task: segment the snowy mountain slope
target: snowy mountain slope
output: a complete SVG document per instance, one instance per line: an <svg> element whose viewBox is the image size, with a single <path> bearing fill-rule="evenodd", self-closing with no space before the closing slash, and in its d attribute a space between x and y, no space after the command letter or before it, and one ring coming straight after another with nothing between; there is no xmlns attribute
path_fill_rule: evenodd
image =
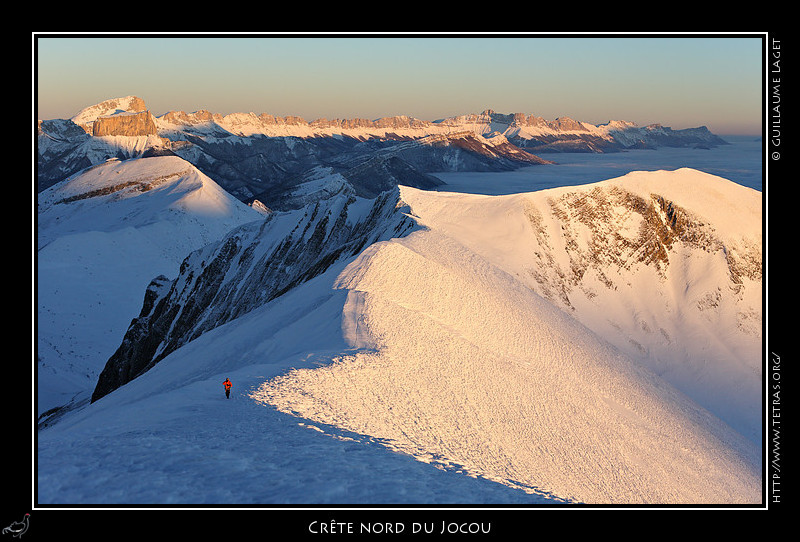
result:
<svg viewBox="0 0 800 542"><path fill-rule="evenodd" d="M423 230L401 239L372 245L338 277L337 285L349 294L344 306L345 336L359 351L334 357L332 365L293 371L265 383L252 397L315 423L328 424L378 439L391 449L410 454L421 461L456 465L465 472L535 493L543 491L569 501L593 503L759 503L761 487L758 449L662 380L631 361L514 278L439 232Z"/></svg>
<svg viewBox="0 0 800 542"><path fill-rule="evenodd" d="M110 159L127 159L143 156L155 148L161 148L162 142L158 136L114 136L94 137L67 120L41 122L37 139L37 191L39 192L80 172L86 168L101 164Z"/></svg>
<svg viewBox="0 0 800 542"><path fill-rule="evenodd" d="M600 183L501 197L442 195L437 198L406 188L402 196L419 215L421 223L447 234L548 299L633 358L645 364L756 443L760 440L762 292L761 283L762 220L761 193L695 170L683 169L674 171L638 172Z"/></svg>
<svg viewBox="0 0 800 542"><path fill-rule="evenodd" d="M104 162L38 194L37 206L37 286L38 414L73 401L86 400L104 363L113 352L130 321L140 310L143 290L153 278L161 274L174 277L178 272L180 263L189 252L219 238L235 226L251 221L261 220L263 216L224 192L211 180L182 159L173 156Z"/></svg>
<svg viewBox="0 0 800 542"><path fill-rule="evenodd" d="M619 290L629 317L652 310L660 291L701 288L670 278L674 268L687 270L677 278L695 277L696 239L703 239L711 256L729 255L728 272L708 276L725 309L737 309L725 290L734 276L744 300L756 278L750 251L739 257L736 242L753 233L742 211L752 211L751 196L730 190L726 181L683 170L670 174L641 174L584 187L497 198L401 189L376 202L348 199L273 216L258 232L248 226L188 257L163 300L159 325L150 327L149 313L142 322L148 338L160 329L178 330L177 341L156 334L163 356L137 377L42 432L40 450L48 459L38 483L52 502L70 495L121 503L145 495L162 496L138 487L127 493L113 479L114 467L107 464L108 480L120 493L108 496L71 475L69 487L59 491L58 472L71 466L70 455L53 456L58 447L100 456L101 425L130 462L154 468L162 488L186 477L177 463L159 467L137 454L133 439L170 433L166 446L195 442L205 415L223 406L211 400L225 376L231 376L244 397L279 409L328 434L332 465L353 466L334 442L382 445L448 470L499 482L537 499L627 503L751 503L760 501L759 446L731 429L742 410L737 397L714 394L721 402L703 406L647 368L648 358L611 345L623 335L602 336L585 327L603 311L585 309L589 300L605 297L599 285ZM269 442L271 464L281 455L275 435L286 436L287 418L235 407L235 426L259 423L263 434L236 433L246 444L244 450L213 440L242 471L251 463L250 444ZM286 259L277 267L290 271L285 295L259 295L276 287L278 274L258 263L276 247L301 256L298 267ZM331 502L334 485L306 483L305 502ZM199 475L215 461L189 446L179 456L199 459L188 470ZM667 325L674 348L692 350L695 336ZM728 358L700 380L740 374L736 361ZM240 485L227 495L206 487L213 500L252 502ZM194 315L184 308L205 283L216 285ZM303 456L289 459L291 471L321 472ZM310 238L340 240L323 250L299 251ZM125 430L133 413L146 413L131 432ZM621 248L587 250L609 238ZM404 497L384 493L380 502L407 502ZM165 488L168 499L184 500L188 495ZM583 220L592 209L597 236ZM425 502L446 502L449 497L427 495ZM658 359L684 375L694 359L688 368ZM609 318L626 314L621 310L607 310ZM402 473L381 471L392 481ZM539 276L526 267L538 261ZM258 469L266 486L271 475ZM269 503L281 496L260 494ZM708 304L706 315L721 315ZM634 330L626 320L615 325Z"/></svg>
<svg viewBox="0 0 800 542"><path fill-rule="evenodd" d="M548 496L531 495L488 480L471 478L451 469L438 469L386 449L372 439L319 424L306 423L264 406L248 397L261 383L294 367L313 367L348 348L341 335L342 310L346 292L330 287L344 264L334 264L329 270L243 316L206 333L175 351L146 373L93 404L71 412L37 434L37 502L47 505L74 504L177 506L182 504L269 505L435 503L478 504L544 504L551 501ZM228 376L234 384L230 400L226 400L220 383Z"/></svg>
<svg viewBox="0 0 800 542"><path fill-rule="evenodd" d="M760 194L690 169L673 172L639 173L591 186L504 197L433 194L402 188L402 198L425 229L404 238L371 246L338 279L337 286L348 291L343 332L351 345L364 351L339 356L327 368L299 369L266 383L253 397L305 418L373 436L423 461L453 462L467 471L514 486L544 488L560 497L585 502L663 503L760 501L760 259ZM660 237L668 260L645 257L634 263L630 255L649 255L640 241L656 233L651 212L660 206L658 195L673 203L674 230L682 220L681 238ZM537 281L526 267L541 258L559 280ZM567 220L564 200L583 202L569 210L576 214L594 211L591 221ZM581 277L605 273L605 279L570 280L580 256L587 258ZM619 350L578 324L567 313L596 326ZM664 336L636 328L661 321L670 340L663 347ZM542 290L543 283L558 293L549 303L526 287ZM628 335L642 340L647 356L623 340ZM623 247L626 235L630 244L625 251L609 251L605 239ZM710 290L716 304L695 304ZM613 221L601 220L603 204L614 213ZM664 380L647 371L647 365L662 372ZM698 403L725 419L725 424ZM729 260L719 266L720 252ZM667 380L688 395L673 390Z"/></svg>

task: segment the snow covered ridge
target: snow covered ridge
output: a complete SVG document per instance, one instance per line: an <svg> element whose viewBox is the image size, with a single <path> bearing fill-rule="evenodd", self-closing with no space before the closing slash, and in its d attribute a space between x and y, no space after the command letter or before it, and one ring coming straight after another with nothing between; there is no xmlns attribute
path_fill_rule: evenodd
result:
<svg viewBox="0 0 800 542"><path fill-rule="evenodd" d="M367 200L346 192L239 227L221 240L188 255L174 280L159 278L149 287L140 313L100 377L93 403L82 416L107 415L123 404L215 377L223 369L263 375L249 394L253 399L313 423L363 435L421 461L561 501L609 503L757 503L761 498L760 435L761 193L691 169L635 174L594 184L509 196L477 196L399 188Z"/></svg>
<svg viewBox="0 0 800 542"><path fill-rule="evenodd" d="M689 168L673 171L639 172L594 184L499 197L453 195L436 197L405 188L402 196L426 226L448 235L547 299L632 358L653 370L755 443L760 437L762 314L762 193Z"/></svg>
<svg viewBox="0 0 800 542"><path fill-rule="evenodd" d="M192 214L207 217L219 217L227 225L236 223L246 206L225 192L210 179L184 160L175 156L164 156L121 161L112 159L87 169L57 185L39 193L37 200L38 233L45 236L49 233L64 235L72 231L105 230L144 225L156 221L167 209L188 211ZM152 198L138 199L138 194L153 191ZM251 221L261 215L252 214Z"/></svg>
<svg viewBox="0 0 800 542"><path fill-rule="evenodd" d="M308 421L371 436L390 448L424 461L489 479L535 494L554 496L575 503L760 503L760 326L737 326L734 311L747 311L746 318L759 318L760 277L757 272L734 274L719 268L719 259L732 250L712 243L705 258L690 235L663 245L668 261L646 258L624 258L626 265L604 261L605 246L591 252L595 238L580 217L568 219L558 203L592 195L593 200L570 210L582 217L607 194L607 209L597 208L593 221L602 221L602 213L639 214L604 222L619 227L620 235L637 240L643 231L657 234L650 220L660 221L658 198L680 202L682 212L720 243L759 239L760 194L689 169L673 173L638 174L587 187L501 197L470 196L401 189L401 196L423 229L368 247L337 276L332 287L346 291L341 330L353 351L334 356L332 363L316 368L299 368L265 382L252 397ZM532 271L542 272L554 268L549 297ZM705 222L733 210L739 211L739 224ZM694 304L700 289L714 294L715 304ZM712 193L724 212L704 207ZM623 341L630 336L641 342L638 346ZM641 247L629 247L629 254L639 254Z"/></svg>

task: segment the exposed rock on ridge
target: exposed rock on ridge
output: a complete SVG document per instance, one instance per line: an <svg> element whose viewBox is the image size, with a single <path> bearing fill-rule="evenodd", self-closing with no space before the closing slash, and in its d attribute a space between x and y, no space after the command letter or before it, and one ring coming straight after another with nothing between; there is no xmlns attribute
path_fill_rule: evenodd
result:
<svg viewBox="0 0 800 542"><path fill-rule="evenodd" d="M92 126L95 120L100 117L113 115L124 112L135 113L142 112L147 109L144 100L135 96L128 96L126 97L107 100L89 107L85 108L70 119L72 122L81 127L88 133L92 134Z"/></svg>
<svg viewBox="0 0 800 542"><path fill-rule="evenodd" d="M356 255L366 246L380 240L405 235L415 227L415 222L404 211L396 188L373 199L368 207L358 206L355 198L345 194L307 206L304 210L288 213L270 213L264 220L242 226L220 241L191 254L183 261L178 278L171 282L162 277L155 279L148 289L139 317L133 320L119 348L108 361L98 380L92 399L97 400L145 372L174 350L193 339L266 303L296 286L324 272L339 259Z"/></svg>

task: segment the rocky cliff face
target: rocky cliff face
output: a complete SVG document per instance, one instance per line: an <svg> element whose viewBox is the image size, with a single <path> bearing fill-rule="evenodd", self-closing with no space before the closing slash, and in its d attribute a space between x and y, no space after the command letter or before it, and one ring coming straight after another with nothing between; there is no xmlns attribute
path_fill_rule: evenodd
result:
<svg viewBox="0 0 800 542"><path fill-rule="evenodd" d="M189 125L210 122L217 122L221 120L222 116L217 114L214 114L206 110L200 110L192 113L188 113L181 111L171 111L162 116L161 120L168 124L179 125Z"/></svg>
<svg viewBox="0 0 800 542"><path fill-rule="evenodd" d="M570 296L593 298L598 293L593 288L599 284L610 290L622 292L637 266L652 271L659 281L666 282L682 271L670 267L679 267L687 253L697 252L704 258L722 254L726 291L734 298L745 280L757 283L761 281L761 257L758 243L748 244L740 240L720 238L713 227L676 202L654 193L647 197L624 189L624 185L620 186L600 184L590 190L565 191L561 196L548 198L546 208L527 207L526 213L536 235L537 247L535 254L543 265L531 267L529 271L541 293L570 311L574 310ZM561 225L559 242L563 244L562 253L555 249L543 226L546 214L556 218ZM590 277L596 282L583 280Z"/></svg>
<svg viewBox="0 0 800 542"><path fill-rule="evenodd" d="M158 135L158 131L152 115L147 111L135 113L123 113L105 117L100 117L94 121L92 129L92 135L97 137L102 136L139 136Z"/></svg>
<svg viewBox="0 0 800 542"><path fill-rule="evenodd" d="M75 115L69 120L90 134L92 133L92 126L95 120L100 117L113 115L125 112L133 113L142 112L147 109L144 100L136 96L125 97L106 100L100 103L85 108Z"/></svg>
<svg viewBox="0 0 800 542"><path fill-rule="evenodd" d="M264 221L248 224L232 232L222 240L189 255L182 264L179 276L172 282L161 276L155 279L147 290L140 315L131 324L119 348L108 361L98 380L92 399L97 400L145 372L174 350L205 332L243 315L322 273L339 260L355 256L366 246L380 240L406 235L415 228L415 222L405 213L396 188L382 194L367 205L358 205L355 198L347 194L320 201L294 212L269 214Z"/></svg>

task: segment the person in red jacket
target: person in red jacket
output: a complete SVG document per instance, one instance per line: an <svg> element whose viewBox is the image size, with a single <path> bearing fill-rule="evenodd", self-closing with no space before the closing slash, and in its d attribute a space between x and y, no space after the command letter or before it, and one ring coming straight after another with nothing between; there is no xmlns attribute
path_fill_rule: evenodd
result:
<svg viewBox="0 0 800 542"><path fill-rule="evenodd" d="M226 398L229 398L230 394L230 390L232 385L231 381L227 378L226 379L223 383L225 390Z"/></svg>

